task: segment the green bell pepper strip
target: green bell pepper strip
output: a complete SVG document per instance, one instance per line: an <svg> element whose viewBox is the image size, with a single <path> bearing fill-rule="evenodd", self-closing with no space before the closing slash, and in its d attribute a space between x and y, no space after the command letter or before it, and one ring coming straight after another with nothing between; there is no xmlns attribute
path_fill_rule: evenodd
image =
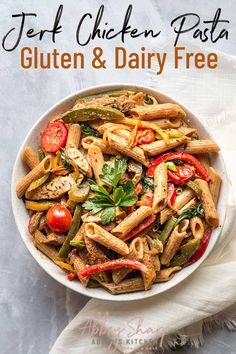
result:
<svg viewBox="0 0 236 354"><path fill-rule="evenodd" d="M170 266L181 266L183 265L194 255L198 248L200 243L200 239L195 239L191 240L182 246L180 248L180 255L175 256L172 260Z"/></svg>
<svg viewBox="0 0 236 354"><path fill-rule="evenodd" d="M80 225L82 209L80 205L77 205L75 209L72 221L72 224L70 229L67 235L66 239L61 247L59 251L58 256L62 258L66 258L67 257L71 247L70 243L71 241L74 237Z"/></svg>
<svg viewBox="0 0 236 354"><path fill-rule="evenodd" d="M160 235L159 239L163 244L163 246L166 242L168 238L176 224L177 220L175 217L171 217L171 219L166 222L165 226Z"/></svg>

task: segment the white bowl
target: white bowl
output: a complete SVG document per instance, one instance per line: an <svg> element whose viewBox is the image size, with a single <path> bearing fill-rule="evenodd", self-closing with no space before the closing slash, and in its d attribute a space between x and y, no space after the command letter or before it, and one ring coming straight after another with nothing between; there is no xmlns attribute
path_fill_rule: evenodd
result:
<svg viewBox="0 0 236 354"><path fill-rule="evenodd" d="M156 97L160 103L171 102L180 104L169 97L155 90L144 86L125 84L109 84L96 86L79 91L61 100L40 117L36 124L32 128L26 137L17 156L13 170L11 190L12 198L12 206L15 219L18 229L23 240L30 253L44 270L57 281L69 288L81 294L94 298L116 301L127 301L143 299L159 294L173 287L181 282L197 269L202 262L207 258L215 245L220 234L222 226L224 222L226 211L228 191L227 176L224 163L220 153L213 157L211 162L214 167L223 177L223 181L218 206L220 218L220 227L213 231L208 247L203 256L195 263L183 269L179 272L169 281L165 283L154 284L151 290L125 294L113 295L101 288L89 289L82 286L79 281L69 281L65 273L50 260L35 248L28 230L28 214L26 209L22 200L18 199L15 192L17 183L26 173L26 169L21 159L23 147L27 145L37 148L38 141L41 131L47 126L48 122L70 108L78 97L86 96L113 90L124 89L138 91L143 91ZM183 108L187 114L187 118L192 126L198 129L201 138L210 138L209 132L195 116L184 107Z"/></svg>

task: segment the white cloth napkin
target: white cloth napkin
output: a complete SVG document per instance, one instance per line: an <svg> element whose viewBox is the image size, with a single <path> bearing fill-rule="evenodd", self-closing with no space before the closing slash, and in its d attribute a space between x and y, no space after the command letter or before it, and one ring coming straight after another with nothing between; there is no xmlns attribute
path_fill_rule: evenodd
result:
<svg viewBox="0 0 236 354"><path fill-rule="evenodd" d="M62 332L51 350L50 354L104 353L140 353L152 351L179 343L183 344L188 341L196 347L203 343L202 329L204 324L209 327L213 324L226 324L229 329L236 329L236 208L232 200L230 200L227 212L226 222L224 226L218 243L208 259L189 278L169 291L151 298L140 301L128 302L110 302L99 300L90 300L86 305ZM173 72L171 61L162 76L157 77L154 72L150 72L147 84L156 88L168 94L184 104L206 123L210 127L215 139L221 147L232 184L232 190L236 191L236 165L235 161L236 149L236 91L235 87L236 73L236 58L220 53L220 68L216 71L192 70L186 73L185 69ZM187 46L189 51L197 48ZM164 48L171 52L172 48Z"/></svg>

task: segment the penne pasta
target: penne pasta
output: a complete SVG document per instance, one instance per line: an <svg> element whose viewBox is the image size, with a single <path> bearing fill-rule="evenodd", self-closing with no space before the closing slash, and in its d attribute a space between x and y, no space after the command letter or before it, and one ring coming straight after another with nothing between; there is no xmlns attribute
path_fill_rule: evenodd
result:
<svg viewBox="0 0 236 354"><path fill-rule="evenodd" d="M133 239L130 244L129 247L129 253L127 257L130 259L142 260L144 255L144 251L143 242L142 238L138 237L134 239ZM124 268L120 268L122 269L114 269L112 272L112 278L115 284L119 284L131 271L132 273L132 269Z"/></svg>
<svg viewBox="0 0 236 354"><path fill-rule="evenodd" d="M81 132L80 125L78 124L73 124L69 126L68 134L66 143L66 147L67 149L72 147L77 148L80 146L80 142Z"/></svg>
<svg viewBox="0 0 236 354"><path fill-rule="evenodd" d="M170 267L162 270L158 272L156 276L155 283L164 282L168 281L172 279L176 272L182 269L180 266L176 266L174 267Z"/></svg>
<svg viewBox="0 0 236 354"><path fill-rule="evenodd" d="M143 120L152 120L160 118L183 118L187 115L186 114L180 106L176 104L170 103L166 103L162 104L146 106L138 106L130 110L131 114L138 117L138 119Z"/></svg>
<svg viewBox="0 0 236 354"><path fill-rule="evenodd" d="M127 293L144 290L144 285L143 280L141 277L137 277L135 278L127 279L118 284L110 283L101 283L102 286L107 290L113 294L118 294Z"/></svg>
<svg viewBox="0 0 236 354"><path fill-rule="evenodd" d="M102 173L102 168L105 162L104 159L103 154L100 148L95 146L91 146L88 150L88 156L91 166L93 170L96 181L98 185L102 185L105 183L101 180L100 176Z"/></svg>
<svg viewBox="0 0 236 354"><path fill-rule="evenodd" d="M24 195L27 189L33 181L34 181L40 178L50 172L51 167L52 157L50 156L46 156L43 160L28 173L23 179L18 182L16 187L16 191L18 198L22 198Z"/></svg>
<svg viewBox="0 0 236 354"><path fill-rule="evenodd" d="M112 231L113 234L122 239L125 236L137 225L140 223L153 213L153 211L151 207L143 206L141 206L133 212L120 222Z"/></svg>
<svg viewBox="0 0 236 354"><path fill-rule="evenodd" d="M118 253L124 256L128 254L129 254L129 249L126 243L110 233L98 225L94 223L87 223L85 226L85 230L86 236L97 242Z"/></svg>
<svg viewBox="0 0 236 354"><path fill-rule="evenodd" d="M201 198L204 210L205 215L205 219L208 224L213 227L218 227L219 225L219 219L214 202L212 198L212 196L210 192L209 187L207 182L201 179L196 179L195 181L198 185L202 192Z"/></svg>
<svg viewBox="0 0 236 354"><path fill-rule="evenodd" d="M220 149L218 145L210 140L194 140L190 141L186 144L185 151L186 152L193 154L208 153L215 153L219 152Z"/></svg>
<svg viewBox="0 0 236 354"><path fill-rule="evenodd" d="M30 146L26 146L23 151L22 159L23 161L31 170L35 168L40 162L39 158L38 153L33 150Z"/></svg>
<svg viewBox="0 0 236 354"><path fill-rule="evenodd" d="M190 220L186 219L176 226L175 227L170 236L168 240L165 248L162 255L161 256L160 260L162 265L168 265L177 252L182 242L186 236L187 234L187 229L189 225L189 221Z"/></svg>
<svg viewBox="0 0 236 354"><path fill-rule="evenodd" d="M204 235L204 225L200 217L194 217L190 219L190 226L193 236L198 239L202 239Z"/></svg>
<svg viewBox="0 0 236 354"><path fill-rule="evenodd" d="M213 201L216 206L218 201L220 189L222 179L220 175L217 173L213 167L209 167L209 171L211 179L210 183L209 184L209 188L212 198Z"/></svg>
<svg viewBox="0 0 236 354"><path fill-rule="evenodd" d="M154 212L157 213L164 209L167 204L167 179L168 181L167 172L167 165L164 163L160 163L162 164L158 165L154 172L154 192L153 203L152 207Z"/></svg>
<svg viewBox="0 0 236 354"><path fill-rule="evenodd" d="M162 140L158 140L154 142L153 143L140 145L140 146L143 150L146 153L150 156L154 156L167 151L178 146L183 144L187 142L190 138L186 136L182 136L182 137L174 139L170 139L168 143L167 143Z"/></svg>
<svg viewBox="0 0 236 354"><path fill-rule="evenodd" d="M75 273L77 273L82 270L86 268L86 263L77 255L73 254L70 259L70 263L73 265ZM83 286L86 287L87 287L89 280L89 278L85 279L84 279L80 277L79 279Z"/></svg>
<svg viewBox="0 0 236 354"><path fill-rule="evenodd" d="M186 208L186 204L194 197L194 192L190 189L185 189L181 194L176 197L176 201L175 201L173 209L167 208L166 208L160 212L160 223L163 224L173 215L175 214L175 210L181 210L181 208Z"/></svg>
<svg viewBox="0 0 236 354"><path fill-rule="evenodd" d="M103 141L103 139L90 136L88 136L82 139L82 147L87 150L91 145L99 147L104 154L113 155L118 155L119 153L117 150L113 149L105 144Z"/></svg>
<svg viewBox="0 0 236 354"><path fill-rule="evenodd" d="M131 148L128 146L128 142L125 139L118 136L114 134L109 133L108 138L108 143L110 147L114 148L122 154L126 155L141 163L145 166L149 166L149 162L147 158L144 153L143 149L137 146Z"/></svg>
<svg viewBox="0 0 236 354"><path fill-rule="evenodd" d="M150 254L148 244L146 239L144 239L143 242L144 248L143 263L147 266L148 270L148 272L146 273L142 273L143 280L144 284L144 288L145 290L149 290L151 288L154 281L156 277L156 274L153 262L153 256Z"/></svg>

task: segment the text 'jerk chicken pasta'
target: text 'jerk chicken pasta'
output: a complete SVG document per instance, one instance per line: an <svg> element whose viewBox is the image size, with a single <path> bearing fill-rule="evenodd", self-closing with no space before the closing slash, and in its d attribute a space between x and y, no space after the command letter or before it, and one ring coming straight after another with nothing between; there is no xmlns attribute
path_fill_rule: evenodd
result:
<svg viewBox="0 0 236 354"><path fill-rule="evenodd" d="M209 153L217 153L220 147L212 141L199 139L197 130L187 124L185 111L176 103L158 103L154 97L142 92L122 90L77 99L73 107L68 111L51 121L41 134L38 152L29 146L25 146L22 157L30 172L18 183L16 189L17 197L22 198L29 213L29 223L28 228L36 247L67 273L69 280L77 279L85 287L102 287L113 294L119 294L150 289L153 284L170 280L176 272L200 259L204 252L210 239L212 229L219 227L219 219L216 208L221 182L221 177L210 164Z"/></svg>

